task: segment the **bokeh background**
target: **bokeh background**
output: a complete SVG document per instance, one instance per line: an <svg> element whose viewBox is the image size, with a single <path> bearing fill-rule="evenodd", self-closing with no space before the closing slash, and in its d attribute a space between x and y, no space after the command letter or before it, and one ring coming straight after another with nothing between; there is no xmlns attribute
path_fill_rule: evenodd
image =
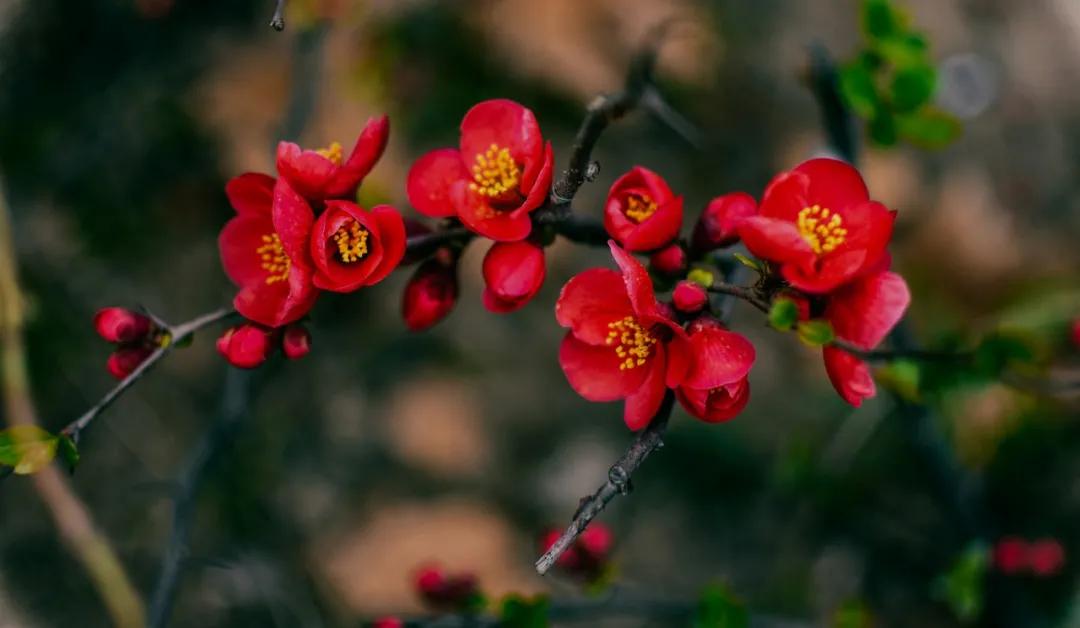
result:
<svg viewBox="0 0 1080 628"><path fill-rule="evenodd" d="M30 305L28 340L34 393L43 424L58 430L113 384L103 367L108 349L89 323L100 306L141 304L174 323L228 303L232 290L217 260L216 234L232 213L222 192L225 180L244 171L272 172L276 140L350 144L368 116L386 112L392 119L391 146L360 192L364 203L390 202L412 216L402 184L410 162L427 149L456 143L459 118L475 101L511 97L534 109L562 167L586 102L621 85L629 60L651 26L673 17L657 74L663 94L703 135L696 146L644 112L609 128L595 154L602 172L575 200L576 209L597 217L609 183L634 163L657 169L686 200L690 219L714 196L739 189L758 196L771 175L825 149L819 111L805 80L809 44L819 42L842 61L860 46L857 2L642 0L353 0L292 2L284 33L269 30L270 0L0 0L0 177L13 217L21 275ZM172 626L354 626L376 614L420 611L410 574L423 561L476 572L485 590L578 594L570 583L535 576L536 537L545 527L563 524L630 441L617 404L590 404L572 393L558 366L554 301L563 282L585 267L612 264L605 253L558 242L550 251L547 283L531 306L511 315L491 315L480 306L482 243L473 243L463 259L461 300L451 317L426 334L407 334L398 312L407 270L355 295L325 295L311 315L314 351L301 362L275 361L239 381L247 401L234 440L204 479ZM913 22L927 33L942 77L937 100L963 118L964 136L945 150L867 149L860 162L874 196L899 211L893 258L914 289L910 329L924 344L965 343L1004 326L1031 330L1054 379L1019 388L972 377L936 396L928 420L985 505L984 542L1005 534L1058 538L1066 548L1066 569L1050 579L990 577L990 598L1005 594L1034 626L1080 626L1073 553L1080 548L1080 427L1075 382L1080 363L1067 346L1066 322L1080 311L1080 89L1080 3L909 0ZM977 536L957 523L953 496L925 458L924 434L885 392L855 412L832 392L816 351L764 327L757 312L739 305L733 323L759 347L750 408L731 424L703 425L677 409L664 447L634 476L635 491L602 515L617 533L618 581L625 587L691 600L706 582L721 581L753 610L825 626L845 603L864 604L880 626L952 626L959 622L934 586ZM169 529L175 480L192 448L220 417L227 370L208 331L169 358L89 430L82 443L83 462L72 480L145 594L153 588ZM77 563L65 552L30 484L15 477L0 487L0 627L108 626L102 606ZM646 626L644 619L625 618L611 625ZM1019 625L984 615L986 625Z"/></svg>

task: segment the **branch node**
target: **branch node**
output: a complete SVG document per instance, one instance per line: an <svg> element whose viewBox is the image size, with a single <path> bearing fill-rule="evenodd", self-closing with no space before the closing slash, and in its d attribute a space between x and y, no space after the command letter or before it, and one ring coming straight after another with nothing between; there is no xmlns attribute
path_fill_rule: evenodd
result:
<svg viewBox="0 0 1080 628"><path fill-rule="evenodd" d="M584 174L585 180L588 182L592 182L596 180L600 173L600 166L599 162L595 161L591 161L588 165Z"/></svg>

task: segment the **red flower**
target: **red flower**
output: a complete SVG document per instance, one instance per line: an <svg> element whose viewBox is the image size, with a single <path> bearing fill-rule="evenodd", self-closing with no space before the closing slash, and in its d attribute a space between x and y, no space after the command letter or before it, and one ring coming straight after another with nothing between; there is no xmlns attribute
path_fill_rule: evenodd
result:
<svg viewBox="0 0 1080 628"><path fill-rule="evenodd" d="M234 367L248 369L257 367L267 359L273 350L273 331L259 325L248 323L244 323L229 328L217 339L216 346L219 353Z"/></svg>
<svg viewBox="0 0 1080 628"><path fill-rule="evenodd" d="M533 298L542 285L546 272L543 248L528 241L509 243L496 242L486 253L482 267L485 286L483 301L485 308L492 312L499 313L511 312L520 308Z"/></svg>
<svg viewBox="0 0 1080 628"><path fill-rule="evenodd" d="M749 386L747 378L756 356L754 346L742 335L729 331L717 320L704 315L691 323L689 330L689 341L693 349L693 365L686 378L676 390L677 399L691 415L706 422L715 423L729 420L742 411L749 399Z"/></svg>
<svg viewBox="0 0 1080 628"><path fill-rule="evenodd" d="M877 346L901 319L910 301L910 293L904 279L896 273L886 271L869 275L846 286L829 295L824 315L831 324L837 337L865 350L870 350ZM856 356L832 346L826 346L823 351L826 369L833 386L844 400L857 408L865 398L874 396L876 389L868 366Z"/></svg>
<svg viewBox="0 0 1080 628"><path fill-rule="evenodd" d="M1071 326L1071 339L1073 344L1075 348L1080 349L1080 317L1079 319L1074 320Z"/></svg>
<svg viewBox="0 0 1080 628"><path fill-rule="evenodd" d="M378 618L373 621L372 628L404 628L405 624L401 619L393 616L388 616L384 617Z"/></svg>
<svg viewBox="0 0 1080 628"><path fill-rule="evenodd" d="M631 430L643 429L659 409L667 388L676 386L683 381L690 366L690 346L684 330L660 311L647 271L639 262L613 242L609 242L614 257L622 272L599 268L588 270L574 277L563 287L556 306L556 317L560 325L570 329L560 347L559 362L570 384L578 394L591 401L612 401L625 399L624 420Z"/></svg>
<svg viewBox="0 0 1080 628"><path fill-rule="evenodd" d="M1057 575L1063 567L1065 562L1065 552L1060 542L1055 539L1050 538L1034 541L1027 549L1027 560L1032 573L1038 577L1047 577Z"/></svg>
<svg viewBox="0 0 1080 628"><path fill-rule="evenodd" d="M738 228L739 236L754 255L779 264L782 276L795 287L810 293L827 293L865 273L880 262L891 237L895 213L879 203L869 200L867 189L857 170L844 162L830 159L812 159L801 164L792 171L780 174L767 187L758 215L744 219Z"/></svg>
<svg viewBox="0 0 1080 628"><path fill-rule="evenodd" d="M286 358L292 360L300 359L309 353L311 348L311 336L309 331L301 324L293 324L286 327L282 335L282 349Z"/></svg>
<svg viewBox="0 0 1080 628"><path fill-rule="evenodd" d="M108 358L106 363L106 367L109 373L116 379L121 380L125 378L132 373L135 369L153 353L154 349L150 346L136 345L134 346L122 346L116 349Z"/></svg>
<svg viewBox="0 0 1080 628"><path fill-rule="evenodd" d="M408 175L407 190L410 201L419 212L432 217L456 216L472 231L494 240L511 242L525 239L532 229L529 213L546 202L552 178L553 156L550 143L545 144L533 112L512 100L497 99L481 102L468 111L461 122L460 150L446 148L429 152L414 163Z"/></svg>
<svg viewBox="0 0 1080 628"><path fill-rule="evenodd" d="M746 193L736 192L713 198L706 207L695 226L692 241L695 249L703 252L734 244L738 239L738 228L745 219L757 214L757 204L753 197Z"/></svg>
<svg viewBox="0 0 1080 628"><path fill-rule="evenodd" d="M682 223L683 207L682 197L674 195L664 179L652 171L640 166L636 166L615 181L609 192L604 211L604 224L607 232L627 250L637 252L657 249L677 238Z"/></svg>
<svg viewBox="0 0 1080 628"><path fill-rule="evenodd" d="M610 553L614 543L614 536L609 527L598 521L593 521L557 559L555 566L571 575L579 576L587 580L593 580L603 573L610 559ZM561 537L561 531L557 529L550 529L540 539L541 552L546 552Z"/></svg>
<svg viewBox="0 0 1080 628"><path fill-rule="evenodd" d="M417 591L423 601L433 607L440 609L457 609L468 608L476 601L479 593L476 577L472 574L467 573L447 574L440 568L436 566L423 566L416 572L415 581Z"/></svg>
<svg viewBox="0 0 1080 628"><path fill-rule="evenodd" d="M369 119L359 136L350 155L343 161L342 146L335 141L327 149L307 150L292 142L280 142L277 151L277 168L280 176L288 181L292 187L305 197L317 201L334 198L354 198L359 185L381 156L386 146L389 134L389 119L385 116Z"/></svg>
<svg viewBox="0 0 1080 628"><path fill-rule="evenodd" d="M650 257L650 267L657 272L668 275L676 275L681 273L686 269L687 263L687 254L679 243L673 243L668 246L654 253Z"/></svg>
<svg viewBox="0 0 1080 628"><path fill-rule="evenodd" d="M352 202L339 200L326 201L326 209L315 222L311 232L311 253L315 268L312 281L316 287L336 292L350 292L364 286L374 285L383 279L400 263L406 248L406 234L402 217L394 208L384 205L377 206L369 212Z"/></svg>
<svg viewBox="0 0 1080 628"><path fill-rule="evenodd" d="M140 341L150 335L153 330L153 323L147 316L119 307L107 307L98 311L93 319L96 332L105 340L114 343L130 343Z"/></svg>
<svg viewBox="0 0 1080 628"><path fill-rule="evenodd" d="M672 293L672 303L677 311L688 314L693 314L702 310L708 301L708 295L705 289L699 284L686 280L681 280L676 286Z"/></svg>
<svg viewBox="0 0 1080 628"><path fill-rule="evenodd" d="M219 249L225 272L240 289L232 304L246 318L269 327L278 327L301 318L312 308L318 293L311 280L311 266L308 242L314 216L311 207L282 179L276 181L267 175L248 173L230 180L225 190L237 215L224 226L219 237Z"/></svg>
<svg viewBox="0 0 1080 628"><path fill-rule="evenodd" d="M995 545L992 552L993 563L997 570L1006 574L1015 574L1024 570L1027 566L1028 545L1024 539L1010 536L1000 539Z"/></svg>
<svg viewBox="0 0 1080 628"><path fill-rule="evenodd" d="M440 251L436 255L420 264L408 282L403 295L402 314L407 327L414 332L428 328L443 319L453 308L458 297L457 260L449 251Z"/></svg>

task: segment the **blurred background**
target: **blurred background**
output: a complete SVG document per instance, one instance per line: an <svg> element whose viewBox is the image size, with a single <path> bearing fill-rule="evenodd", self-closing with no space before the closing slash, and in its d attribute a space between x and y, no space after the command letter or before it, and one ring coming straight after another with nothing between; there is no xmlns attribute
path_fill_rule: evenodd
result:
<svg viewBox="0 0 1080 628"><path fill-rule="evenodd" d="M21 277L29 300L28 345L34 393L43 425L58 430L113 385L103 366L109 349L94 333L90 319L100 307L143 305L173 323L227 304L233 293L217 259L216 233L232 214L222 190L226 179L246 171L272 172L276 140L350 144L368 117L386 111L393 122L389 149L359 193L363 203L390 202L411 216L403 185L409 163L429 148L456 144L459 119L475 101L512 97L534 110L562 168L586 102L618 88L643 35L659 21L675 19L661 52L657 81L668 102L703 133L697 147L645 112L608 129L595 152L601 175L580 192L574 207L597 218L610 182L635 163L657 170L686 198L687 228L710 197L738 189L759 196L771 175L825 149L819 109L805 81L809 44L818 42L842 62L860 49L858 2L651 0L293 0L282 34L269 29L270 0L0 0L0 175L14 222ZM912 23L926 32L939 73L937 103L962 119L965 134L944 150L865 149L859 157L873 196L899 211L893 259L913 288L909 331L929 346L964 346L1004 329L1021 334L1037 358L1037 387L927 369L930 414L916 416L885 391L855 412L831 390L817 351L764 327L758 312L739 304L732 324L758 346L751 404L733 423L706 426L676 409L664 447L634 476L634 492L602 514L616 534L617 581L627 588L692 600L707 582L721 582L754 611L831 626L838 610L859 604L882 626L952 626L960 623L947 591L959 557L1004 535L1057 539L1065 547L1065 567L1051 578L989 575L987 598L1006 598L1030 623L1008 623L984 613L986 625L1080 626L1074 552L1080 549L1080 416L1075 384L1080 361L1067 342L1067 323L1080 309L1080 3L908 0ZM553 304L563 282L587 266L612 266L607 253L559 242L550 250L547 283L529 307L510 315L489 314L480 303L483 242L471 245L462 262L460 303L447 320L425 334L408 334L399 315L406 270L359 294L324 296L310 317L315 349L301 362L274 361L239 380L245 410L234 439L203 481L171 626L355 626L377 614L419 612L411 574L424 561L473 572L493 597L509 591L578 595L572 583L534 574L538 535L548 526L562 526L631 440L617 404L591 404L573 394L559 369ZM73 483L145 595L153 589L169 530L175 481L189 453L221 416L227 369L208 330L166 360L87 432ZM13 477L0 488L0 627L108 626L107 616L80 566L66 553L30 483ZM927 426L980 504L977 526L959 525L955 491L926 459ZM646 619L624 618L608 625L642 626Z"/></svg>

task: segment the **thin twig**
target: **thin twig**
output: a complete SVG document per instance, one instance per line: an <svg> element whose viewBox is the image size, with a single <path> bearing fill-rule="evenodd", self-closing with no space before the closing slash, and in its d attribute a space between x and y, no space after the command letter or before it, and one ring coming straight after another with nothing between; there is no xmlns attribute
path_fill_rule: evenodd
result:
<svg viewBox="0 0 1080 628"><path fill-rule="evenodd" d="M810 86L818 102L828 143L832 150L845 160L854 164L858 157L857 121L843 101L843 97L839 89L839 77L835 64L825 47L819 43L809 45L810 63L810 73L809 78Z"/></svg>
<svg viewBox="0 0 1080 628"><path fill-rule="evenodd" d="M275 30L281 32L285 26L284 13L286 2L286 0L277 0L276 3L275 9L269 24Z"/></svg>
<svg viewBox="0 0 1080 628"><path fill-rule="evenodd" d="M975 355L971 352L961 352L926 350L913 347L903 348L869 350L863 349L850 342L837 338L829 344L853 355L863 360L871 362L886 362L904 359L908 359L926 362L952 362L959 363L971 361Z"/></svg>
<svg viewBox="0 0 1080 628"><path fill-rule="evenodd" d="M713 284L708 288L708 292L729 295L745 301L764 313L768 313L770 308L768 303L759 297L757 295L752 287L734 285L726 282L718 282Z"/></svg>

